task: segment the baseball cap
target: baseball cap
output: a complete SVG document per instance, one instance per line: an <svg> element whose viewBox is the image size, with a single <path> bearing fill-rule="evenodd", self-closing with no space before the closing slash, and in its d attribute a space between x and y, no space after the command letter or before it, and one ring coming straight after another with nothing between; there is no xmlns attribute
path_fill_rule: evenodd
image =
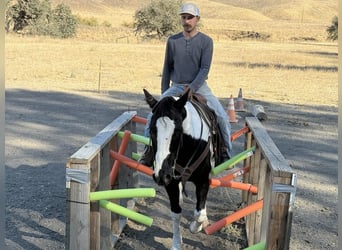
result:
<svg viewBox="0 0 342 250"><path fill-rule="evenodd" d="M182 14L190 14L194 16L200 16L199 10L197 6L195 4L191 3L185 3L181 6L179 14L181 15Z"/></svg>

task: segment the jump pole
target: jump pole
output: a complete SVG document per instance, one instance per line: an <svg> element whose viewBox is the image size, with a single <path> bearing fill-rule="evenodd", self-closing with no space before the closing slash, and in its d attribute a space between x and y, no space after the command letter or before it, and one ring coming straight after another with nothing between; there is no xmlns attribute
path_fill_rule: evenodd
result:
<svg viewBox="0 0 342 250"><path fill-rule="evenodd" d="M138 160L140 159L141 155L135 152L132 152L132 159L137 161Z"/></svg>
<svg viewBox="0 0 342 250"><path fill-rule="evenodd" d="M116 204L108 201L106 200L100 200L99 202L101 207L111 211L115 213L128 218L135 221L145 225L147 226L151 226L153 222L153 219L144 215L138 213Z"/></svg>
<svg viewBox="0 0 342 250"><path fill-rule="evenodd" d="M266 246L266 243L264 242L260 242L256 244L246 248L243 250L264 250Z"/></svg>
<svg viewBox="0 0 342 250"><path fill-rule="evenodd" d="M249 132L249 127L246 126L237 131L233 134L231 136L231 141L234 141L242 135L248 132Z"/></svg>
<svg viewBox="0 0 342 250"><path fill-rule="evenodd" d="M155 189L151 188L129 188L131 189L126 189L110 190L102 191L90 192L90 196L89 197L90 201L104 200L113 199L132 198L139 197L155 197L156 194Z"/></svg>
<svg viewBox="0 0 342 250"><path fill-rule="evenodd" d="M256 194L258 189L257 188L257 187L251 184L247 183L243 183L234 181L230 181L213 178L211 178L210 181L209 180L211 186L218 187L218 186L225 187L230 187L232 188L250 192L254 194Z"/></svg>
<svg viewBox="0 0 342 250"><path fill-rule="evenodd" d="M141 123L139 124L144 124L144 126L147 122L147 119L136 115L136 117L135 115L132 119L133 122Z"/></svg>
<svg viewBox="0 0 342 250"><path fill-rule="evenodd" d="M211 170L212 175L216 175L227 169L231 168L232 167L237 163L249 157L253 154L255 150L255 146L254 146L236 155L227 161L222 163Z"/></svg>
<svg viewBox="0 0 342 250"><path fill-rule="evenodd" d="M129 167L141 172L150 176L154 175L153 174L153 170L150 168L142 164L116 152L112 150L110 150L110 156L124 164L128 166Z"/></svg>
<svg viewBox="0 0 342 250"><path fill-rule="evenodd" d="M242 218L243 217L256 211L262 208L263 206L263 200L259 200L249 205L218 221L211 225L210 225L204 229L207 235L208 234L209 235L214 233L222 228L227 225Z"/></svg>
<svg viewBox="0 0 342 250"><path fill-rule="evenodd" d="M150 145L150 138L148 137L143 136L135 134L132 133L130 136L130 140L137 142L142 143L146 145ZM124 133L125 132L119 131L118 133L118 137L121 138L123 137Z"/></svg>
<svg viewBox="0 0 342 250"><path fill-rule="evenodd" d="M211 178L221 181L229 181L233 180L233 179L243 175L244 174L249 172L250 167L242 167L244 168L235 169L237 170L233 171L226 175L219 178ZM211 184L210 187L212 188L216 188L217 186Z"/></svg>
<svg viewBox="0 0 342 250"><path fill-rule="evenodd" d="M129 130L125 130L123 135L120 147L118 152L123 155L125 152L130 139L131 133ZM114 162L114 163L110 173L110 185L113 187L117 178L118 172L119 172L120 164L122 164L118 160Z"/></svg>

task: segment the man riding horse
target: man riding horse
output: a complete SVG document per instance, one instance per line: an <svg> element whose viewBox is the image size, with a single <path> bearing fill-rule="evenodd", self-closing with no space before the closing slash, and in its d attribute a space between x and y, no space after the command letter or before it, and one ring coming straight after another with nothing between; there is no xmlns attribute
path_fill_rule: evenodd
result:
<svg viewBox="0 0 342 250"><path fill-rule="evenodd" d="M213 51L213 40L208 36L198 30L197 26L200 19L200 15L198 7L194 4L190 3L186 3L181 6L180 13L181 23L183 27L183 31L168 38L166 48L161 85L162 98L168 96L179 96L189 89L189 98L194 93L199 94L204 97L208 106L215 112L220 130L224 141L224 147L221 152L222 162L227 160L231 157L232 145L230 140L231 130L230 124L227 118L227 114L219 101L212 93L206 82L212 61ZM154 156L150 146L146 146L143 154L139 161L143 164L149 166L153 166ZM145 128L145 136L150 137L149 126L152 114L151 112L147 118L147 124Z"/></svg>

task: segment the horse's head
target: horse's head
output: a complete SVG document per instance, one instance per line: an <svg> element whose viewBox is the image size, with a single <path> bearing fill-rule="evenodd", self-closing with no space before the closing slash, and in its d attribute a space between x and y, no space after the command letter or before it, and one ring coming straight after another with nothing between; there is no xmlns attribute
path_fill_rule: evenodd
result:
<svg viewBox="0 0 342 250"><path fill-rule="evenodd" d="M179 148L182 142L183 129L182 124L186 116L185 105L188 99L188 91L178 99L173 97L166 97L158 101L147 91L144 88L144 92L146 101L152 109L152 116L150 124L150 136L154 153L155 155L154 180L160 185L168 185L174 176L174 171Z"/></svg>

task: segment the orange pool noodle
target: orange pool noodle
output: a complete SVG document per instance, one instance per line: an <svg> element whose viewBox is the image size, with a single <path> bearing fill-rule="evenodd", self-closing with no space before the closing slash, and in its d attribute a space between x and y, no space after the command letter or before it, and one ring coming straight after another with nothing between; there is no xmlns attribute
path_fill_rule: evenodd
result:
<svg viewBox="0 0 342 250"><path fill-rule="evenodd" d="M257 193L257 187L252 185L248 183L245 183L232 181L213 178L211 178L210 181L210 185L215 187L219 186L224 187L230 187L236 189L238 189L251 192L253 193Z"/></svg>
<svg viewBox="0 0 342 250"><path fill-rule="evenodd" d="M245 126L247 127L244 127L241 129L237 131L233 134L231 136L231 141L234 141L235 140L242 135L248 132L249 132L249 127Z"/></svg>
<svg viewBox="0 0 342 250"><path fill-rule="evenodd" d="M152 176L153 172L154 171L150 168L142 164L116 152L112 150L110 152L111 157L112 157L117 160L126 165L129 167L141 172L150 176Z"/></svg>
<svg viewBox="0 0 342 250"><path fill-rule="evenodd" d="M243 217L256 211L262 208L263 206L263 200L259 200L247 206L220 220L209 226L204 229L207 235L208 234L209 235L214 233L222 228L227 225L242 218Z"/></svg>

